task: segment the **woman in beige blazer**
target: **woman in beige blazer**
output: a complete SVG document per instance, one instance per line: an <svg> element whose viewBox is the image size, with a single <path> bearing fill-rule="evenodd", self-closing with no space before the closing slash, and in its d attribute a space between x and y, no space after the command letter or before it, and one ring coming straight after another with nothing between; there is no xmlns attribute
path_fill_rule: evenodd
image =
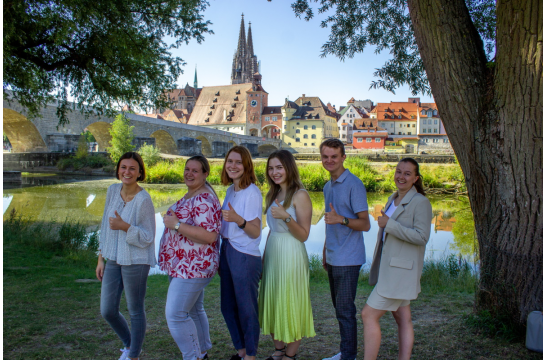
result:
<svg viewBox="0 0 545 360"><path fill-rule="evenodd" d="M371 285L376 285L362 311L362 318L364 325L364 360L373 360L377 358L381 340L380 319L387 311L391 311L398 326L399 360L410 359L414 340L414 334L410 309L410 300L416 299L420 289L420 281L423 265L425 250L430 234L432 211L430 203L425 196L418 164L413 158L404 158L397 164L394 180L398 190L389 198L382 215L378 217L379 231L369 281Z"/></svg>

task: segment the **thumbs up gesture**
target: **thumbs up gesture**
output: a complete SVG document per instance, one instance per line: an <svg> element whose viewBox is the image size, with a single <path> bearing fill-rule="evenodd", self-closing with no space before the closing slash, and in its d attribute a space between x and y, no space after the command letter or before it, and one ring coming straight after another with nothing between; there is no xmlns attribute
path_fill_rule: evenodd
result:
<svg viewBox="0 0 545 360"><path fill-rule="evenodd" d="M271 215L276 219L280 219L284 220L288 218L290 216L285 209L280 203L277 198L276 200L275 198L275 204L278 206L271 206Z"/></svg>
<svg viewBox="0 0 545 360"><path fill-rule="evenodd" d="M382 209L381 212L381 216L378 217L377 222L380 228L385 228L386 225L389 219L389 218Z"/></svg>
<svg viewBox="0 0 545 360"><path fill-rule="evenodd" d="M333 203L329 203L331 211L325 213L324 220L326 224L331 225L337 224L341 224L344 218L341 215L337 214L337 213L332 204Z"/></svg>
<svg viewBox="0 0 545 360"><path fill-rule="evenodd" d="M163 217L163 222L166 228L173 230L180 220L176 215L174 212L169 209L165 215Z"/></svg>
<svg viewBox="0 0 545 360"><path fill-rule="evenodd" d="M109 217L109 223L110 229L115 230L122 230L127 231L130 226L129 224L124 221L123 220L116 210L114 211L115 217Z"/></svg>
<svg viewBox="0 0 545 360"><path fill-rule="evenodd" d="M242 223L244 222L243 218L239 215L237 213L229 202L228 203L228 210L222 210L223 220L227 222L236 222L237 224Z"/></svg>

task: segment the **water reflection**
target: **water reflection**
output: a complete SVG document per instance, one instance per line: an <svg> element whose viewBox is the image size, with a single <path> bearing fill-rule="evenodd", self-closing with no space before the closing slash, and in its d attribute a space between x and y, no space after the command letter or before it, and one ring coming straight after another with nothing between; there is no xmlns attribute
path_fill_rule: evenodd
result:
<svg viewBox="0 0 545 360"><path fill-rule="evenodd" d="M90 232L99 228L105 203L107 187L118 180L93 180L83 181L71 179L46 178L44 183L34 176L32 180L34 186L3 189L3 213L5 219L11 211L15 210L34 220L49 221L63 221L67 218L77 220L89 227ZM459 254L472 260L475 249L474 223L467 199L448 196L429 196L433 211L431 236L426 251L426 257L436 259L452 254ZM183 185L149 185L142 185L150 194L156 210L156 248L163 230L162 216L171 205L185 194L187 188ZM322 254L325 237L325 224L323 219L325 204L322 192L309 193L313 204L312 224L309 238L306 243L308 254ZM388 194L368 193L368 200L371 228L364 236L368 264L372 259L378 231L377 219L387 200ZM260 250L264 250L269 229L263 215L263 230ZM214 186L215 189L222 202L226 193L226 187Z"/></svg>

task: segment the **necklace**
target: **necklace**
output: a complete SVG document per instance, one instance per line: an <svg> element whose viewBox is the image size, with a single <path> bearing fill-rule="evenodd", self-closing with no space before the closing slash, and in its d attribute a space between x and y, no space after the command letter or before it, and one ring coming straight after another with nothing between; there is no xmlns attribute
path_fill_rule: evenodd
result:
<svg viewBox="0 0 545 360"><path fill-rule="evenodd" d="M124 195L123 188L120 191L120 196L123 202L123 207L125 207L127 203L131 201L135 196L139 191L140 193L141 188L138 186L135 193L125 193Z"/></svg>
<svg viewBox="0 0 545 360"><path fill-rule="evenodd" d="M196 189L191 192L191 193L188 191L185 196L186 199L188 199L194 196L206 183L204 183Z"/></svg>

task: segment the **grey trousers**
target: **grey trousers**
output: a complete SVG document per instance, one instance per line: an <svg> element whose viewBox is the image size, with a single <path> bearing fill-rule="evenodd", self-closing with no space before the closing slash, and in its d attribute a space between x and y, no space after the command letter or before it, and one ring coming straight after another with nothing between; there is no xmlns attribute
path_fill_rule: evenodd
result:
<svg viewBox="0 0 545 360"><path fill-rule="evenodd" d="M141 352L146 330L146 316L144 302L150 265L119 265L113 260L108 260L106 263L102 282L100 307L102 316L110 325L122 341L125 347L130 348L129 357L137 358ZM120 307L120 301L123 290L124 290L131 322L131 330L126 320L119 311Z"/></svg>
<svg viewBox="0 0 545 360"><path fill-rule="evenodd" d="M171 335L175 341L181 352L184 360L195 360L212 347L209 331L209 322L203 305L204 293L204 289L210 282L212 278L202 278L186 279L169 277L170 284L168 291L165 311L167 322Z"/></svg>

